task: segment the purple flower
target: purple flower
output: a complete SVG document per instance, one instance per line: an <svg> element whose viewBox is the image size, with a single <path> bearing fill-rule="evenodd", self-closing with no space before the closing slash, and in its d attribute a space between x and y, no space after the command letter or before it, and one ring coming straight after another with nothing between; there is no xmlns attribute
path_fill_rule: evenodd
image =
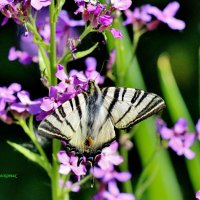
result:
<svg viewBox="0 0 200 200"><path fill-rule="evenodd" d="M174 1L174 2L169 3L163 11L159 10L157 7L151 6L148 9L148 13L153 15L154 16L160 21L167 24L171 29L178 30L183 30L185 27L185 22L181 20L177 19L174 17L180 6L179 3Z"/></svg>
<svg viewBox="0 0 200 200"><path fill-rule="evenodd" d="M40 99L33 101L30 100L30 96L29 92L23 90L23 91L18 92L17 95L17 96L19 100L19 102L17 102L13 103L10 107L10 109L15 111L19 113L27 112L31 114L38 114L40 112L40 108L39 107L41 103L41 100Z"/></svg>
<svg viewBox="0 0 200 200"><path fill-rule="evenodd" d="M199 119L196 125L197 135L199 141L200 139L200 119Z"/></svg>
<svg viewBox="0 0 200 200"><path fill-rule="evenodd" d="M104 26L108 26L112 24L113 20L114 19L110 16L105 14L105 15L100 16L99 19L100 24L102 24Z"/></svg>
<svg viewBox="0 0 200 200"><path fill-rule="evenodd" d="M139 8L135 8L133 12L129 11L131 10L126 10L125 13L126 17L127 17L125 21L124 20L124 25L132 24L135 30L137 30L143 28L145 25L147 29L148 30L152 30L156 28L160 22L166 23L171 29L178 30L183 30L185 27L185 22L184 22L181 20L174 18L175 15L179 8L180 7L178 2L171 2L173 3L169 3L166 8L162 11L160 10L156 7L149 4L144 5ZM155 18L157 19L152 21L152 14Z"/></svg>
<svg viewBox="0 0 200 200"><path fill-rule="evenodd" d="M85 4L82 0L79 4L78 3L79 7L75 13L75 14L82 13L82 17L85 22L90 22L93 28L98 30L100 32L105 31L109 31L112 33L115 38L122 38L122 35L120 31L113 28L112 27L111 29L114 18L113 12L115 12L117 8L119 10L124 10L131 6L131 0L114 0L110 2L113 4L109 7L107 7L107 4L103 4L99 3L97 5L89 4Z"/></svg>
<svg viewBox="0 0 200 200"><path fill-rule="evenodd" d="M12 47L9 52L8 59L11 61L15 61L13 60L19 59L19 62L25 65L29 64L31 63L33 59L32 60L32 56L29 55L28 52L16 50L15 47Z"/></svg>
<svg viewBox="0 0 200 200"><path fill-rule="evenodd" d="M113 49L110 53L108 62L106 66L107 69L110 70L112 69L112 67L114 64L116 60L116 49Z"/></svg>
<svg viewBox="0 0 200 200"><path fill-rule="evenodd" d="M93 175L97 178L102 180L105 183L109 182L113 180L117 180L121 182L124 182L130 179L131 178L131 174L128 172L119 172L115 171L113 167L109 168L108 168L104 170L98 167L94 167Z"/></svg>
<svg viewBox="0 0 200 200"><path fill-rule="evenodd" d="M0 2L0 10L2 14L6 16L7 17L3 20L2 24L3 26L6 22L7 24L8 19L11 18L18 24L23 24L28 20L28 16L30 11L30 1L7 0L8 1L4 0Z"/></svg>
<svg viewBox="0 0 200 200"><path fill-rule="evenodd" d="M16 99L17 98L13 95L17 92L21 90L21 85L20 85L16 83L12 83L8 88L6 87L0 87L0 98L1 110L5 108L5 104L8 103L13 103Z"/></svg>
<svg viewBox="0 0 200 200"><path fill-rule="evenodd" d="M86 67L85 75L88 80L94 80L96 84L103 84L104 80L104 77L100 75L101 74L97 71L96 70L97 63L96 59L92 57L87 57L85 61Z"/></svg>
<svg viewBox="0 0 200 200"><path fill-rule="evenodd" d="M85 166L81 164L78 166L77 167L78 158L72 154L69 156L67 155L65 151L60 151L58 154L58 160L59 160L61 164L60 163L59 173L67 175L68 174L71 172L72 172L79 177L86 174L86 170Z"/></svg>
<svg viewBox="0 0 200 200"><path fill-rule="evenodd" d="M125 25L132 24L135 28L135 25L138 29L142 27L146 24L152 20L152 18L150 14L148 12L149 5L144 5L139 8L137 6L133 11L133 12L130 10L129 9L125 11L126 19L123 24Z"/></svg>
<svg viewBox="0 0 200 200"><path fill-rule="evenodd" d="M62 65L57 65L57 68L56 77L62 82L58 83L57 87L58 91L64 95L65 99L65 101L73 97L83 91L87 89L87 83L88 81L85 75L81 72L79 72L75 70L71 70L69 74L69 78L66 74ZM63 100L64 102L64 99Z"/></svg>
<svg viewBox="0 0 200 200"><path fill-rule="evenodd" d="M58 91L56 87L51 86L49 90L49 97L44 97L42 102L41 106L40 106L42 110L47 112L53 110L54 110L62 103L60 102L59 101Z"/></svg>
<svg viewBox="0 0 200 200"><path fill-rule="evenodd" d="M59 183L60 187L64 188L62 187L69 189L73 192L78 192L80 190L80 186L76 185L78 186L72 186L73 184L73 182L69 180L66 182L65 182L62 180L60 180Z"/></svg>
<svg viewBox="0 0 200 200"><path fill-rule="evenodd" d="M112 3L113 7L119 10L126 10L131 6L132 2L131 0L111 0L111 5Z"/></svg>
<svg viewBox="0 0 200 200"><path fill-rule="evenodd" d="M175 123L175 124L173 128L170 129L166 127L166 124L160 119L157 120L157 127L158 131L163 139L168 140L168 146L172 149L178 154L176 155L183 155L187 158L190 159L194 158L195 154L190 148L193 144L195 141L196 135L193 133L189 133L187 129L187 122L185 119L181 118Z"/></svg>
<svg viewBox="0 0 200 200"><path fill-rule="evenodd" d="M122 38L123 36L120 30L114 29L116 28L111 28L110 30L114 38Z"/></svg>
<svg viewBox="0 0 200 200"><path fill-rule="evenodd" d="M39 10L44 7L49 6L51 4L51 0L31 0L31 6L37 10Z"/></svg>
<svg viewBox="0 0 200 200"><path fill-rule="evenodd" d="M15 102L16 100L16 98L15 93L21 90L21 85L20 85L16 83L12 83L8 88L6 87L0 87L0 119L6 123L11 124L12 122L12 118L7 115L7 105L9 105Z"/></svg>
<svg viewBox="0 0 200 200"><path fill-rule="evenodd" d="M103 149L101 155L101 157L98 163L99 167L103 170L109 169L114 167L112 166L114 165L118 165L122 163L123 161L123 160L122 156L118 155L117 153L116 155L116 152L118 148L118 144L117 142L113 142L110 146Z"/></svg>
<svg viewBox="0 0 200 200"><path fill-rule="evenodd" d="M120 193L120 192L115 181L112 181L108 183L108 191L106 191L101 195L107 200L123 200L121 199L128 200L135 200L135 199L133 194L125 193Z"/></svg>
<svg viewBox="0 0 200 200"><path fill-rule="evenodd" d="M40 107L41 101L40 99L34 100L35 101L30 100L29 93L26 91L21 91L21 85L16 83L12 83L8 88L4 87L0 87L0 119L7 123L12 123L12 118L7 115L8 110L9 111L13 111L10 113L15 116L17 116L23 114L24 118L25 116L26 118L27 114L38 114L40 111Z"/></svg>
<svg viewBox="0 0 200 200"><path fill-rule="evenodd" d="M199 200L200 200L200 190L196 192L196 199Z"/></svg>

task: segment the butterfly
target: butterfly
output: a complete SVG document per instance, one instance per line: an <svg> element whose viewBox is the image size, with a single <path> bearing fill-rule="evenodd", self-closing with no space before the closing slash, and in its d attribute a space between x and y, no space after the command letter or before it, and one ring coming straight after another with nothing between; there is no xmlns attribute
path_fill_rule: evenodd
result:
<svg viewBox="0 0 200 200"><path fill-rule="evenodd" d="M81 93L62 104L51 114L46 117L40 124L38 128L39 134L52 138L56 138L65 141L70 151L75 151L75 155L78 156L78 163L82 162L84 156L88 159L86 160L93 163L97 155L101 153L102 148L110 145L116 138L114 128L119 129L126 129L130 127L165 108L165 103L162 98L155 94L146 92L142 90L129 88L117 87L108 87L101 89L96 85L94 81L88 81L88 90Z"/></svg>

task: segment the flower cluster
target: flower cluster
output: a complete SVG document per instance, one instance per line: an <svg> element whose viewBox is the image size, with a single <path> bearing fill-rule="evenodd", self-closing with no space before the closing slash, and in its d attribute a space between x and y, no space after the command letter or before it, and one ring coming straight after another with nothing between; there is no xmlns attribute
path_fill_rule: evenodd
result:
<svg viewBox="0 0 200 200"><path fill-rule="evenodd" d="M63 66L59 64L57 67L56 77L61 81L55 86L51 86L49 89L49 96L42 99L42 103L40 107L41 109L41 113L37 116L37 120L41 120L46 116L56 109L59 106L66 101L72 98L83 91L87 90L88 86L88 80L93 80L98 84L102 84L104 81L104 77L101 76L96 70L96 59L92 57L88 57L85 61L86 66L86 70L84 73L83 71L71 70L67 76L65 72Z"/></svg>
<svg viewBox="0 0 200 200"><path fill-rule="evenodd" d="M80 181L81 176L86 175L87 169L86 171L86 167L83 164L77 165L78 159L73 153L70 153L70 155L66 154L66 152L64 151L60 151L57 156L60 163L61 163L59 169L59 173L65 175L74 175L76 180L76 181ZM74 186L73 188L73 183L71 180L67 180L65 183L61 178L60 183L60 187L64 188L68 188L69 189L73 192L77 192L80 190L80 186Z"/></svg>
<svg viewBox="0 0 200 200"><path fill-rule="evenodd" d="M131 5L132 1L130 0L123 0L125 1L117 0L111 0L110 5L106 4L96 3L98 4L87 3L86 4L84 0L75 0L77 4L80 7L76 10L75 14L82 13L82 17L85 22L90 22L93 28L98 30L99 32L106 31L104 30L109 31L113 34L114 38L120 38L122 37L122 33L118 30L112 27L112 24L114 20L114 12L117 10L124 10L128 9Z"/></svg>
<svg viewBox="0 0 200 200"><path fill-rule="evenodd" d="M189 159L193 159L195 155L195 153L189 148L192 146L196 139L200 135L199 131L200 127L200 119L198 122L196 127L197 131L197 133L189 133L187 127L187 122L185 119L181 118L175 123L175 124L173 128L167 128L167 127L164 121L160 119L157 119L156 123L157 127L157 130L163 140L168 140L168 146L177 153L178 156L183 155L187 158Z"/></svg>
<svg viewBox="0 0 200 200"><path fill-rule="evenodd" d="M155 29L160 22L167 24L171 29L176 30L183 30L185 27L185 22L174 17L180 6L178 2L171 2L165 7L163 11L154 6L153 6L149 4L144 5L139 8L137 6L133 11L129 10L125 10L126 20L124 21L124 25L132 24L134 29L136 30L140 30L141 28L146 27L147 30L151 30Z"/></svg>
<svg viewBox="0 0 200 200"><path fill-rule="evenodd" d="M78 161L78 157L77 157L72 153L69 155L67 155L65 151L60 151L58 154L58 160L59 160L61 164L59 169L59 173L62 174L67 175L71 172L77 176L78 178L78 180L80 180L80 176L83 175L85 175L87 170L86 169L86 168L83 164L77 165Z"/></svg>
<svg viewBox="0 0 200 200"><path fill-rule="evenodd" d="M91 172L97 179L101 180L100 184L99 192L93 198L94 200L103 199L110 200L117 199L121 199L123 198L129 200L134 200L134 196L132 194L124 193L120 193L119 189L117 185L117 181L124 182L130 179L132 175L128 172L117 172L114 168L114 166L117 166L123 162L123 157L117 154L118 144L117 142L113 142L110 146L103 149L101 155L100 154L100 159L97 164L92 170L91 168ZM58 158L61 164L60 163L59 173L62 174L67 175L71 172L72 174L76 175L78 181L80 180L80 176L85 175L86 173L86 168L83 162L78 166L77 164L78 160L79 159L73 155L75 154L71 153L68 156L65 151L60 151L58 154Z"/></svg>
<svg viewBox="0 0 200 200"><path fill-rule="evenodd" d="M0 119L9 124L13 122L12 117L11 118L8 114L8 112L12 113L12 114L14 117L21 116L25 117L30 114L38 114L40 103L41 105L41 99L33 100L35 101L30 100L30 95L27 91L21 90L21 85L16 83L12 83L9 87L0 87Z"/></svg>
<svg viewBox="0 0 200 200"><path fill-rule="evenodd" d="M61 10L59 14L58 19L56 26L56 41L57 57L59 58L63 56L67 49L73 51L72 47L70 45L66 46L71 40L75 40L78 36L78 35L74 28L75 27L84 25L84 21L82 20L74 20L70 18L68 14L65 10ZM37 45L33 42L34 37L33 34L29 33L28 35L21 35L20 40L20 50L16 50L16 48L12 47L9 52L9 56L8 57L10 61L15 61L13 60L19 59L19 62L23 64L29 64L32 62L38 62L38 49ZM38 13L37 17L36 24L38 32L45 43L48 44L50 43L50 23L49 14L47 10L43 9Z"/></svg>
<svg viewBox="0 0 200 200"><path fill-rule="evenodd" d="M33 8L37 10L39 10L44 7L48 6L51 4L51 0L33 0L29 1L25 0L21 1L22 0L4 0L0 2L0 12L4 15L6 16L2 23L3 26L6 22L7 24L8 19L11 18L18 24L23 24L28 20L28 16L31 12L31 8Z"/></svg>
<svg viewBox="0 0 200 200"><path fill-rule="evenodd" d="M104 199L108 200L121 199L134 200L134 196L132 194L124 193L120 193L119 189L117 185L117 181L124 182L130 179L132 175L128 172L117 172L113 166L117 166L123 162L123 157L117 154L118 144L117 142L113 142L110 146L103 149L101 154L100 159L95 167L91 170L94 176L95 177L100 180L100 185L98 193L94 196L93 200Z"/></svg>

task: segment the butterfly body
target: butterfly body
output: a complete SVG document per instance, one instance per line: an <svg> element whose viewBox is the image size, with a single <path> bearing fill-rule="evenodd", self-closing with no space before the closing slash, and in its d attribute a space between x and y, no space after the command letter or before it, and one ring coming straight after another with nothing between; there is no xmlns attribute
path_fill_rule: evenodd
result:
<svg viewBox="0 0 200 200"><path fill-rule="evenodd" d="M101 153L102 148L109 145L115 138L115 132L114 128L121 129L125 129L156 113L165 107L165 104L161 97L155 94L145 92L142 90L127 88L122 88L108 87L101 90L93 81L89 81L88 86L88 91L85 91L64 103L42 121L38 129L40 134L48 137L57 138L66 141L68 147L75 152L78 157L82 160L82 156L86 156L89 160L94 159L97 154Z"/></svg>

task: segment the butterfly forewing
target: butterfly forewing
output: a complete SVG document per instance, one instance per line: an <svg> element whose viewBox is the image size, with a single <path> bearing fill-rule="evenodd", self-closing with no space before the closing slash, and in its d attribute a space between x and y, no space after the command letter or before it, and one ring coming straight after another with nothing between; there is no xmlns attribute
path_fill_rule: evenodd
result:
<svg viewBox="0 0 200 200"><path fill-rule="evenodd" d="M105 88L101 91L105 99L105 104L103 105L107 108L110 115L112 119L114 126L119 129L125 129L154 114L165 107L165 104L162 98L157 95L152 93L148 93L142 90L136 89L126 88L122 88L108 87L110 88Z"/></svg>
<svg viewBox="0 0 200 200"><path fill-rule="evenodd" d="M67 141L68 142L73 146L77 147L78 148L82 148L82 144L84 140L86 137L86 132L87 128L86 125L87 113L86 108L87 96L83 93L82 93L64 103L59 107L51 114L46 117L41 123L38 129L40 134L44 135L44 136L56 138Z"/></svg>

